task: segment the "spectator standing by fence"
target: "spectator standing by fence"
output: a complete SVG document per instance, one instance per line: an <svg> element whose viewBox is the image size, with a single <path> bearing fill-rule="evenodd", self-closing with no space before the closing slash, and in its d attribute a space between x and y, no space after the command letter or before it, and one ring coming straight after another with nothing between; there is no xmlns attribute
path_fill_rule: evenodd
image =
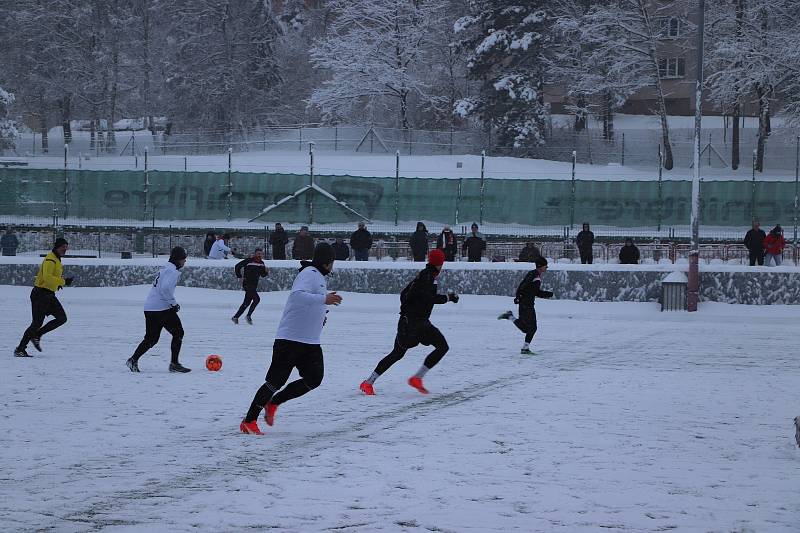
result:
<svg viewBox="0 0 800 533"><path fill-rule="evenodd" d="M445 225L441 233L437 239L437 248L442 250L445 255L445 260L450 262L454 261L457 253L457 239L455 235L452 231L449 225Z"/></svg>
<svg viewBox="0 0 800 533"><path fill-rule="evenodd" d="M415 232L411 236L409 243L414 262L424 262L427 255L429 246L428 237L428 232L424 223L418 221Z"/></svg>
<svg viewBox="0 0 800 533"><path fill-rule="evenodd" d="M633 242L632 238L629 237L625 239L624 246L620 249L619 256L619 264L638 264L640 260L640 252Z"/></svg>
<svg viewBox="0 0 800 533"><path fill-rule="evenodd" d="M535 262L537 258L542 257L539 248L532 242L527 242L521 251L519 255L518 262Z"/></svg>
<svg viewBox="0 0 800 533"><path fill-rule="evenodd" d="M212 246L208 256L209 259L227 259L228 255L232 253L231 247L228 247L227 243L230 239L230 235L226 233L216 240Z"/></svg>
<svg viewBox="0 0 800 533"><path fill-rule="evenodd" d="M473 223L471 226L471 233L465 240L462 248L462 252L467 255L469 262L480 262L482 259L482 255L486 248L486 241L483 235L479 233L477 224Z"/></svg>
<svg viewBox="0 0 800 533"><path fill-rule="evenodd" d="M335 239L333 246L335 260L339 261L343 261L348 259L350 255L350 251L347 244L342 241L344 240L340 237Z"/></svg>
<svg viewBox="0 0 800 533"><path fill-rule="evenodd" d="M292 249L292 258L302 260L311 260L314 254L315 240L310 234L307 226L302 226L298 234L295 238Z"/></svg>
<svg viewBox="0 0 800 533"><path fill-rule="evenodd" d="M764 256L765 250L764 242L766 238L766 235L764 231L760 229L760 224L758 220L753 220L751 229L745 234L744 243L749 252L749 262L750 266L760 265L764 265Z"/></svg>
<svg viewBox="0 0 800 533"><path fill-rule="evenodd" d="M4 234L0 239L0 249L2 249L2 256L16 256L18 245L19 247L19 241L12 228L8 227Z"/></svg>
<svg viewBox="0 0 800 533"><path fill-rule="evenodd" d="M286 260L286 252L285 247L289 240L288 235L280 223L276 223L274 231L271 234L269 238L269 242L272 248L272 259L279 260Z"/></svg>
<svg viewBox="0 0 800 533"><path fill-rule="evenodd" d="M207 259L216 240L216 234L212 232L207 232L203 245L203 254Z"/></svg>
<svg viewBox="0 0 800 533"><path fill-rule="evenodd" d="M356 261L368 261L369 257L369 251L373 244L373 240L370 232L367 230L364 222L361 220L358 224L358 229L352 233L350 240L350 246L354 253L354 257Z"/></svg>
<svg viewBox="0 0 800 533"><path fill-rule="evenodd" d="M593 264L593 252L594 234L590 229L590 225L584 221L582 228L582 231L577 234L576 239L576 243L582 264Z"/></svg>
<svg viewBox="0 0 800 533"><path fill-rule="evenodd" d="M786 243L783 235L783 231L780 225L776 225L764 239L764 246L766 253L764 263L768 266L780 266L782 262L782 255Z"/></svg>

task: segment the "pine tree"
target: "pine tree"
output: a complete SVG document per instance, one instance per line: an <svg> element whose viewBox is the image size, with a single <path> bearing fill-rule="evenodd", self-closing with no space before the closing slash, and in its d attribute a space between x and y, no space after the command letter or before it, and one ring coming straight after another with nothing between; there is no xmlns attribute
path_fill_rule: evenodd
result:
<svg viewBox="0 0 800 533"><path fill-rule="evenodd" d="M471 3L471 14L458 20L454 29L461 39L460 44L469 50L467 66L470 77L480 83L479 95L457 101L454 112L463 117L478 117L486 127L496 130L498 145L504 148L523 149L544 143L547 112L543 100L544 62L543 53L548 42L551 19L547 13L547 1L511 2L504 0L475 1Z"/></svg>

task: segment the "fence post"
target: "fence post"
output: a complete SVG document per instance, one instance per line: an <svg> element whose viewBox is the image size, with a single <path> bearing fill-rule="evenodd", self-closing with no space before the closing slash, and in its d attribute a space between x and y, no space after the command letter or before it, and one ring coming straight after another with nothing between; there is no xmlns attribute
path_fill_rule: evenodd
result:
<svg viewBox="0 0 800 533"><path fill-rule="evenodd" d="M794 233L793 238L795 249L798 245L798 217L799 191L798 186L800 183L800 136L798 136L796 140L796 154L795 177L795 188L794 211Z"/></svg>
<svg viewBox="0 0 800 533"><path fill-rule="evenodd" d="M412 155L413 143L413 129L409 128L408 133L409 131L409 155Z"/></svg>
<svg viewBox="0 0 800 533"><path fill-rule="evenodd" d="M309 191L310 198L309 219L309 225L313 224L314 206L313 198L314 190L313 188L314 184L314 143L309 141L309 157L310 179L310 184L312 188Z"/></svg>
<svg viewBox="0 0 800 533"><path fill-rule="evenodd" d="M482 150L481 155L481 162L480 185L480 205L479 222L482 226L484 215L484 184L485 157L486 153L485 150Z"/></svg>
<svg viewBox="0 0 800 533"><path fill-rule="evenodd" d="M574 228L575 207L576 203L576 170L577 152L573 149L572 156L572 162L571 185L571 196L570 219L570 228Z"/></svg>
<svg viewBox="0 0 800 533"><path fill-rule="evenodd" d="M169 227L168 240L169 245L168 249L171 251L173 247L172 242L172 226L170 223Z"/></svg>
<svg viewBox="0 0 800 533"><path fill-rule="evenodd" d="M188 169L188 157L185 156L184 159L184 171L187 171Z"/></svg>
<svg viewBox="0 0 800 533"><path fill-rule="evenodd" d="M754 220L756 217L756 176L757 154L757 150L753 149L752 166L752 185L751 208L751 220Z"/></svg>
<svg viewBox="0 0 800 533"><path fill-rule="evenodd" d="M98 258L100 258L102 257L101 246L101 234L102 233L98 232Z"/></svg>
<svg viewBox="0 0 800 533"><path fill-rule="evenodd" d="M155 258L157 257L155 243L155 207L154 205L152 212L152 226L151 243L151 247L152 257Z"/></svg>
<svg viewBox="0 0 800 533"><path fill-rule="evenodd" d="M453 155L453 144L454 140L453 135L453 129L451 124L450 133L450 138L449 155Z"/></svg>
<svg viewBox="0 0 800 533"><path fill-rule="evenodd" d="M338 149L338 125L335 125L335 129L334 146L334 151L337 151Z"/></svg>
<svg viewBox="0 0 800 533"><path fill-rule="evenodd" d="M399 214L399 187L400 181L399 172L400 152L398 149L396 152L395 185L395 226L398 226Z"/></svg>
<svg viewBox="0 0 800 533"><path fill-rule="evenodd" d="M148 155L149 151L147 146L145 146L144 155L144 216L147 217L148 211L150 207L149 194L149 178Z"/></svg>
<svg viewBox="0 0 800 533"><path fill-rule="evenodd" d="M300 125L299 128L299 143L298 148L301 152L302 150L303 139L302 136L302 125Z"/></svg>
<svg viewBox="0 0 800 533"><path fill-rule="evenodd" d="M463 178L459 178L458 182L457 197L456 207L455 214L455 225L459 224L459 212L462 193Z"/></svg>
<svg viewBox="0 0 800 533"><path fill-rule="evenodd" d="M228 152L228 167L227 176L228 180L227 187L227 220L230 221L232 217L232 190L233 186L232 179L232 147L229 147Z"/></svg>
<svg viewBox="0 0 800 533"><path fill-rule="evenodd" d="M621 150L621 166L625 166L625 134L623 131L622 135Z"/></svg>
<svg viewBox="0 0 800 533"><path fill-rule="evenodd" d="M662 181L663 159L663 154L661 144L658 147L658 196L657 219L657 229L660 233L662 224L663 202Z"/></svg>
<svg viewBox="0 0 800 533"><path fill-rule="evenodd" d="M64 182L64 218L68 217L68 197L69 191L68 166L69 144L65 142L64 147L64 172L63 176Z"/></svg>

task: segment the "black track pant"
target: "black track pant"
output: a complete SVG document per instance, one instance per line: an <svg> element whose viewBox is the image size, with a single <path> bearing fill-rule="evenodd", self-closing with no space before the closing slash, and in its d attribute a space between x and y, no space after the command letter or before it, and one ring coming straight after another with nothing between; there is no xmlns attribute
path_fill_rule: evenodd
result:
<svg viewBox="0 0 800 533"><path fill-rule="evenodd" d="M535 309L533 306L525 306L519 305L519 317L513 321L515 325L525 334L525 342L530 344L537 330L537 323Z"/></svg>
<svg viewBox="0 0 800 533"><path fill-rule="evenodd" d="M425 359L423 365L429 369L434 367L443 357L449 349L447 342L441 332L427 320L408 321L405 317L401 317L399 322L393 350L379 362L374 371L379 375L381 375L404 356L408 350L420 344L428 346L432 345L434 349Z"/></svg>
<svg viewBox="0 0 800 533"><path fill-rule="evenodd" d="M321 384L324 374L323 353L320 345L303 343L281 339L276 339L273 346L272 360L265 378L265 383L260 387L255 396L244 421L251 422L257 418L260 412L267 403L279 405L289 400L299 397L316 388ZM293 381L281 390L295 367L299 371L300 379Z"/></svg>
<svg viewBox="0 0 800 533"><path fill-rule="evenodd" d="M67 322L67 317L65 312L54 292L42 288L34 287L30 294L32 318L31 324L25 331L18 347L22 349L26 348L31 338L40 337L62 325ZM47 316L53 316L53 319L43 326L44 321Z"/></svg>
<svg viewBox="0 0 800 533"><path fill-rule="evenodd" d="M251 316L257 306L260 302L260 297L258 294L257 289L253 288L245 288L245 295L244 300L234 317L239 318L244 312L248 305L251 306L246 316Z"/></svg>
<svg viewBox="0 0 800 533"><path fill-rule="evenodd" d="M592 264L593 262L593 256L592 252L585 252L581 251L580 254L581 263L584 264Z"/></svg>
<svg viewBox="0 0 800 533"><path fill-rule="evenodd" d="M138 346L132 356L134 360L138 361L141 356L158 343L162 329L166 329L172 335L171 348L171 363L179 363L179 355L184 335L184 331L179 317L176 311L169 309L161 311L144 311L146 330L145 337Z"/></svg>
<svg viewBox="0 0 800 533"><path fill-rule="evenodd" d="M752 266L758 265L763 266L764 264L764 260L765 256L763 251L758 251L754 252L750 251L749 254L749 265Z"/></svg>

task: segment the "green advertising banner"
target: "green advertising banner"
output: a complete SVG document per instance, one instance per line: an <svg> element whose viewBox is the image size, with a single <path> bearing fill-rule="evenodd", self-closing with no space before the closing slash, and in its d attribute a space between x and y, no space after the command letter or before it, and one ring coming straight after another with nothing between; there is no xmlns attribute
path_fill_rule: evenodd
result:
<svg viewBox="0 0 800 533"><path fill-rule="evenodd" d="M487 179L483 183L478 179L377 178L344 176L315 176L315 183L370 220L390 222L422 220L466 224L483 218L484 222L533 226L561 226L584 223L622 227L645 227L687 225L690 217L691 182L687 181L626 181ZM309 175L206 172L125 171L9 169L0 169L0 212L6 215L51 216L55 208L61 218L129 220L199 220L252 219L264 209L310 184ZM794 213L794 182L707 181L701 184L702 225L711 226L749 226L754 215L766 226L778 223L788 224ZM358 217L319 192L309 191L282 204L258 221L335 223L354 220Z"/></svg>

